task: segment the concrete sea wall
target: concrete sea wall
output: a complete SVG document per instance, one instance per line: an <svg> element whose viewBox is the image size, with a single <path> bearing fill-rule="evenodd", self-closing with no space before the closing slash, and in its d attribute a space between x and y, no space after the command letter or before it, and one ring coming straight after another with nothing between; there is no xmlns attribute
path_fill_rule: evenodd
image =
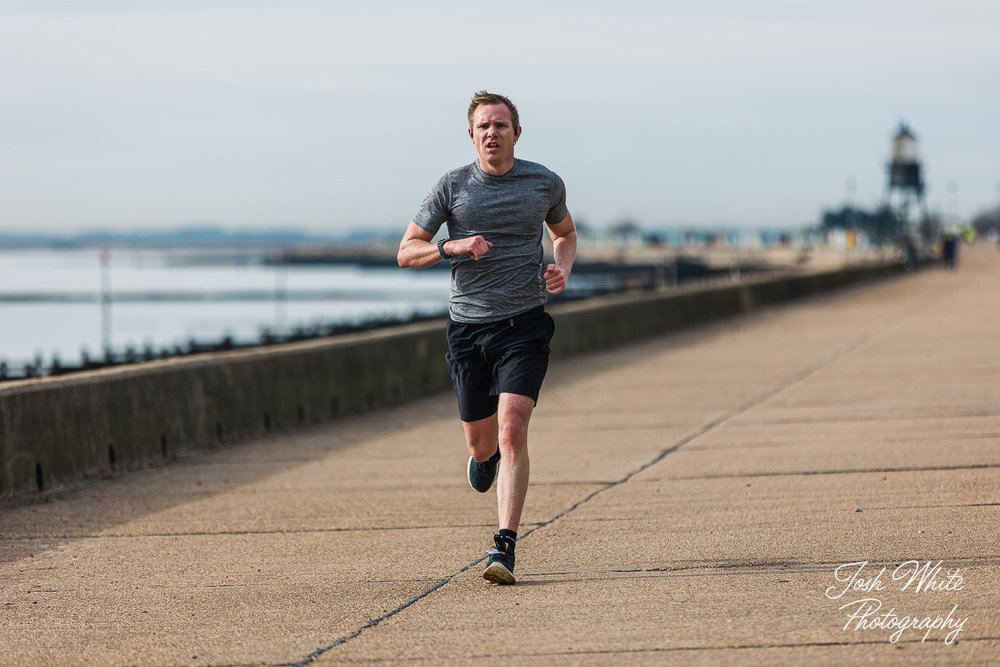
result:
<svg viewBox="0 0 1000 667"><path fill-rule="evenodd" d="M182 358L59 377L0 384L0 498L11 499L41 494L171 460L182 452L205 450L395 404L451 388L445 361L444 321L405 326L332 339ZM557 327L552 356L558 358L595 351L753 311L758 308L900 273L900 265L854 266L831 272L764 278L737 284L693 287L660 293L601 298L553 307Z"/></svg>

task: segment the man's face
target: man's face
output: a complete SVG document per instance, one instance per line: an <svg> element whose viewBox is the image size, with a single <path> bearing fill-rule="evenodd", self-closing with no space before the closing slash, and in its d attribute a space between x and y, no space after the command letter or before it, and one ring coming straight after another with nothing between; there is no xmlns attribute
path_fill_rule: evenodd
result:
<svg viewBox="0 0 1000 667"><path fill-rule="evenodd" d="M492 164L501 164L513 160L514 145L520 133L520 129L513 126L510 111L504 103L493 105L481 105L476 108L473 115L473 124L469 132L481 162Z"/></svg>

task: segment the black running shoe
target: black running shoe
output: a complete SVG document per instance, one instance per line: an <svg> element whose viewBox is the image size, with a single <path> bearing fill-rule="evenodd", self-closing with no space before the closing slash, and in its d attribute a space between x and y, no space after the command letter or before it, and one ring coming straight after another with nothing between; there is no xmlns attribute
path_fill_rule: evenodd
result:
<svg viewBox="0 0 1000 667"><path fill-rule="evenodd" d="M514 575L515 555L515 540L495 534L494 536L495 548L488 549L489 558L482 576L486 580L499 585L510 585L516 582Z"/></svg>
<svg viewBox="0 0 1000 667"><path fill-rule="evenodd" d="M468 480L471 487L477 492L484 493L490 489L497 475L497 470L501 455L498 447L496 452L491 458L484 462L479 462L470 456L468 464Z"/></svg>

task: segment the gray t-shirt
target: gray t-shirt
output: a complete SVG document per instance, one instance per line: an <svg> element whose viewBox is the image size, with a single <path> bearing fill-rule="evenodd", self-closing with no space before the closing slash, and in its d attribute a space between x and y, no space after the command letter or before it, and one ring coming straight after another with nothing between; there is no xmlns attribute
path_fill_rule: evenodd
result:
<svg viewBox="0 0 1000 667"><path fill-rule="evenodd" d="M527 311L546 302L546 294L543 273L542 223L557 224L566 217L565 186L560 177L542 165L516 158L514 167L501 177L483 173L477 161L447 172L437 183L425 199L413 221L432 236L446 222L449 238L455 240L480 235L495 245L477 262L470 255L452 256L450 310L452 320L465 323L480 323L502 320Z"/></svg>

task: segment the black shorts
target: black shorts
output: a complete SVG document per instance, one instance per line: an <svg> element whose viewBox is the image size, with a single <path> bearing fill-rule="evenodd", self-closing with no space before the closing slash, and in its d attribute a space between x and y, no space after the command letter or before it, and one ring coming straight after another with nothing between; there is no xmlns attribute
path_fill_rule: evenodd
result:
<svg viewBox="0 0 1000 667"><path fill-rule="evenodd" d="M553 318L540 306L521 314L501 321L479 324L467 324L450 320L447 329L448 351L446 355L456 392L461 420L467 422L478 421L497 413L500 393L512 393L530 397L537 403L539 392L547 370L550 351L549 345L555 329Z"/></svg>

